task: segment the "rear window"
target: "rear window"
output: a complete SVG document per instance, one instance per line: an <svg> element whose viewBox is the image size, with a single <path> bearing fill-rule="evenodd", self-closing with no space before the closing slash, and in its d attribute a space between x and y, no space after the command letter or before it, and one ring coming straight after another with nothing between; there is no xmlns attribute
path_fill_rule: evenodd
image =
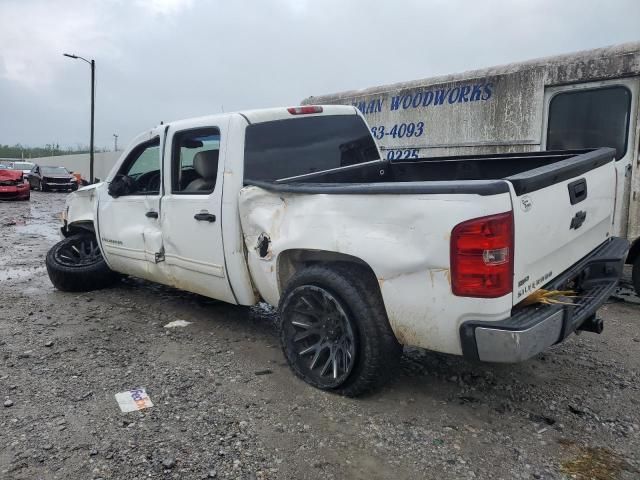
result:
<svg viewBox="0 0 640 480"><path fill-rule="evenodd" d="M554 96L550 102L548 123L547 150L580 149L585 148L612 147L616 149L616 160L621 158L626 154L631 100L631 93L626 87L619 86L594 89L582 90L560 93Z"/></svg>
<svg viewBox="0 0 640 480"><path fill-rule="evenodd" d="M351 115L317 116L304 118L295 118L249 125L246 130L245 153L245 172L243 176L247 179L269 181L371 161L379 159L377 148L363 120L355 114Z"/></svg>

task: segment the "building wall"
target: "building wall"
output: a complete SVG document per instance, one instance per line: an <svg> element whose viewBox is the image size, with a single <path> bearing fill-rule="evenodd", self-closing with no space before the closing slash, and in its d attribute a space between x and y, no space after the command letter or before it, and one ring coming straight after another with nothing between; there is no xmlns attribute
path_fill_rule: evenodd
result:
<svg viewBox="0 0 640 480"><path fill-rule="evenodd" d="M57 156L51 156L28 159L30 161L41 165L58 166L62 166L73 172L80 172L84 178L89 179L89 153L77 154ZM94 177L101 179L105 179L110 171L117 161L123 152L100 152L94 154Z"/></svg>

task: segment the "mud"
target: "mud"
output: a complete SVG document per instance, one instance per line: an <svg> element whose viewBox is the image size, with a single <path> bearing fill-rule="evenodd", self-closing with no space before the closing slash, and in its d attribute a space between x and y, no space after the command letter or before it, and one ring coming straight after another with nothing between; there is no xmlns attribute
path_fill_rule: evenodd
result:
<svg viewBox="0 0 640 480"><path fill-rule="evenodd" d="M55 243L65 194L33 192L31 202L0 203L0 399L6 406L0 406L0 479L174 478L373 479L401 478L478 479L640 479L640 306L627 286L600 311L605 321L605 333L576 336L529 361L518 365L471 364L460 358L407 348L396 380L380 392L362 399L347 399L317 391L291 375L279 348L275 317L268 308L243 309L131 278L110 289L74 295L54 290L47 277L43 259L49 247ZM155 406L139 412L122 414L113 395L138 387L145 388ZM176 319L191 323L183 327L163 328Z"/></svg>

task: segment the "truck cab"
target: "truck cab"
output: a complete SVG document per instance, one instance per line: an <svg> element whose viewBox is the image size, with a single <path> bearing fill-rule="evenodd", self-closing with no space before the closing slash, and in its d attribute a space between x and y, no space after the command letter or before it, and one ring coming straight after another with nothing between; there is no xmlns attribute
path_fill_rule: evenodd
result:
<svg viewBox="0 0 640 480"><path fill-rule="evenodd" d="M179 288L234 304L254 305L258 298L247 267L237 199L245 178L272 179L349 165L379 157L379 153L361 116L353 107L327 106L318 114L307 107L268 109L208 116L158 126L136 137L122 155L103 185L81 189L79 195L96 197L91 207L96 211L85 213L98 234L97 241L107 264L112 270ZM297 136L297 145L287 150L287 155L298 154L298 166L279 156L283 152L273 145L265 152L263 143L265 138L283 128ZM296 128L296 122L283 122L315 114L313 136L326 138L326 145L310 147L309 129ZM368 151L362 159L359 149L353 147L364 138ZM71 203L67 215L74 216L76 204ZM75 229L81 223L74 217ZM338 158L332 151L339 152L343 148Z"/></svg>

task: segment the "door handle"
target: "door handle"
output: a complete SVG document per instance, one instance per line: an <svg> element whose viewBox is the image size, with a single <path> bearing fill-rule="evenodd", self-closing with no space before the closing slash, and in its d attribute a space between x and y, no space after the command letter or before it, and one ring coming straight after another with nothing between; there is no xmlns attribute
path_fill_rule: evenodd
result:
<svg viewBox="0 0 640 480"><path fill-rule="evenodd" d="M216 216L212 214L203 212L202 213L198 213L194 215L194 219L198 221L202 221L215 222L216 218Z"/></svg>
<svg viewBox="0 0 640 480"><path fill-rule="evenodd" d="M157 219L158 217L158 212L154 211L147 211L145 215L146 217L151 218Z"/></svg>
<svg viewBox="0 0 640 480"><path fill-rule="evenodd" d="M588 193L586 180L584 178L575 181L568 184L569 195L571 206L581 202L587 198Z"/></svg>

